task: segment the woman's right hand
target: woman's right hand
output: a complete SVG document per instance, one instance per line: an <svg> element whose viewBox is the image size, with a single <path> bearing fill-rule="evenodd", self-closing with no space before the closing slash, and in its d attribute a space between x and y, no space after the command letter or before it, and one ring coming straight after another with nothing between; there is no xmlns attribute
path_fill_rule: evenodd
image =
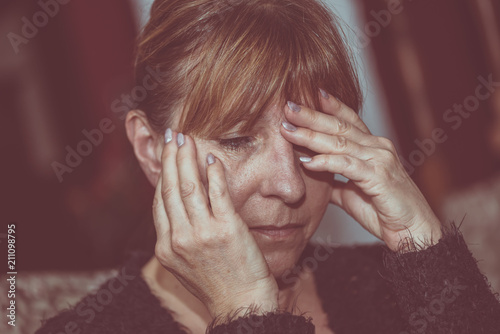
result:
<svg viewBox="0 0 500 334"><path fill-rule="evenodd" d="M263 312L275 310L278 306L278 287L276 281L270 272L264 257L245 223L236 212L229 194L222 164L217 158L211 165L207 160L207 174L208 188L205 192L198 169L196 147L192 137L173 134L164 147L162 154L162 169L156 189L153 205L153 212L157 238L155 254L160 263L168 270L195 296L203 302L213 317L226 315L256 305ZM185 141L179 148L178 143Z"/></svg>

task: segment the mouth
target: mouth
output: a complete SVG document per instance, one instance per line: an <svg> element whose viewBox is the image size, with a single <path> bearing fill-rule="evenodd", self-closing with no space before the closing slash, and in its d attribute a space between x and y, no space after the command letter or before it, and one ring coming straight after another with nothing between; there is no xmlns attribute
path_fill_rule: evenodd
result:
<svg viewBox="0 0 500 334"><path fill-rule="evenodd" d="M282 226L272 225L267 225L255 226L248 229L255 234L253 235L262 238L267 239L273 241L284 240L292 238L296 236L304 227L304 225L298 224L287 224Z"/></svg>

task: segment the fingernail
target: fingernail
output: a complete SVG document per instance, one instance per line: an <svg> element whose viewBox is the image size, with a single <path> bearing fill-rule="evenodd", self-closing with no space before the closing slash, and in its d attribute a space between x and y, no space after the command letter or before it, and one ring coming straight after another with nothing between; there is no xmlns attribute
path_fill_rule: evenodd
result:
<svg viewBox="0 0 500 334"><path fill-rule="evenodd" d="M182 147L180 146L184 145L185 141L184 135L182 133L178 133L177 137L177 141L178 147Z"/></svg>
<svg viewBox="0 0 500 334"><path fill-rule="evenodd" d="M322 89L320 89L320 92L323 97L323 98L328 99L329 99L329 94L325 91Z"/></svg>
<svg viewBox="0 0 500 334"><path fill-rule="evenodd" d="M311 162L312 160L312 158L308 157L301 157L299 158L301 162L306 163Z"/></svg>
<svg viewBox="0 0 500 334"><path fill-rule="evenodd" d="M207 161L208 165L211 165L215 163L215 158L213 154L209 153L207 157Z"/></svg>
<svg viewBox="0 0 500 334"><path fill-rule="evenodd" d="M288 101L288 103L287 103L290 109L295 112L300 112L301 108L301 107L294 103L295 102Z"/></svg>
<svg viewBox="0 0 500 334"><path fill-rule="evenodd" d="M169 128L168 127L165 133L165 143L169 143L172 139L172 130Z"/></svg>
<svg viewBox="0 0 500 334"><path fill-rule="evenodd" d="M297 128L293 125L287 122L282 122L282 126L288 131L293 132L297 130Z"/></svg>

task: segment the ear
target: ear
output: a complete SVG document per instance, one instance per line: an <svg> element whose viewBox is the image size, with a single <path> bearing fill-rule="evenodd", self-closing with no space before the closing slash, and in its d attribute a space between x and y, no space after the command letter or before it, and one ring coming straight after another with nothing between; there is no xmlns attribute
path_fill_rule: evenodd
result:
<svg viewBox="0 0 500 334"><path fill-rule="evenodd" d="M127 136L133 147L135 155L138 160L141 167L150 183L155 188L161 171L161 151L162 147L160 144L163 137L158 135L155 131L153 131L144 112L140 110L132 110L128 112L125 122L125 125Z"/></svg>

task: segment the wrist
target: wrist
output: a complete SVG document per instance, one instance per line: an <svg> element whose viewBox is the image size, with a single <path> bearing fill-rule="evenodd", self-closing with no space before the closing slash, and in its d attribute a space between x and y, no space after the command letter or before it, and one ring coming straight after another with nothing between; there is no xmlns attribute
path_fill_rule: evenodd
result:
<svg viewBox="0 0 500 334"><path fill-rule="evenodd" d="M442 236L441 225L439 221L435 222L422 224L417 228L413 229L407 229L396 232L388 236L387 240L384 240L389 249L395 252L404 253L426 249L438 243Z"/></svg>
<svg viewBox="0 0 500 334"><path fill-rule="evenodd" d="M266 297L266 299L260 299L253 297L255 298L247 298L240 302L236 301L232 301L231 303L225 303L209 308L209 311L213 319L216 319L218 324L227 322L233 319L244 316L250 313L253 314L262 315L269 312L272 312L278 309L278 300Z"/></svg>
<svg viewBox="0 0 500 334"><path fill-rule="evenodd" d="M276 280L269 274L268 278L255 282L253 288L245 291L233 292L227 291L217 294L217 298L211 300L207 307L213 320L226 322L230 318L236 318L244 315L248 313L257 314L263 314L274 311L279 308L278 296L279 298L279 290Z"/></svg>

